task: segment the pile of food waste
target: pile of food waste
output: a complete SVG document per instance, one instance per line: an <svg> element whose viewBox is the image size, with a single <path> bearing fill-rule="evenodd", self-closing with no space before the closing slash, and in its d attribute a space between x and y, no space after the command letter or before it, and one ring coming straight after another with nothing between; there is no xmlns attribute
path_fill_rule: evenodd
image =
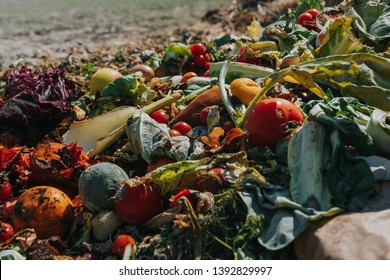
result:
<svg viewBox="0 0 390 280"><path fill-rule="evenodd" d="M378 183L390 180L390 51L390 7L388 1L351 0L331 7L318 0L301 0L295 9L284 14L273 23L263 27L254 17L243 36L224 34L210 41L170 42L162 51L150 50L137 53L139 63L126 67L68 60L54 66L26 66L5 70L0 81L0 107L1 259L139 259L297 259L293 243L309 226L343 214L361 211L378 192Z"/></svg>

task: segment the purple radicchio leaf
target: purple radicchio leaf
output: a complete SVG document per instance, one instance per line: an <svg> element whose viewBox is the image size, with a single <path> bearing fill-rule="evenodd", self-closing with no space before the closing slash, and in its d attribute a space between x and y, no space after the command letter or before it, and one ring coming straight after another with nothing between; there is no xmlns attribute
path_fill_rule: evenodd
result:
<svg viewBox="0 0 390 280"><path fill-rule="evenodd" d="M5 84L4 104L0 110L0 126L25 126L31 123L36 123L46 120L51 114L64 113L67 107L67 102L77 99L78 95L76 91L76 86L72 81L66 78L66 73L65 69L50 69L39 72L23 67L19 70L14 70L6 73L4 78Z"/></svg>

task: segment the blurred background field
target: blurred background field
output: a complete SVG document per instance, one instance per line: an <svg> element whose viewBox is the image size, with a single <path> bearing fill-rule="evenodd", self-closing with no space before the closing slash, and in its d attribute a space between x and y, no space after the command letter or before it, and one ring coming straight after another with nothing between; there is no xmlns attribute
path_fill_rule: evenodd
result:
<svg viewBox="0 0 390 280"><path fill-rule="evenodd" d="M6 67L18 59L29 58L33 63L33 59L56 57L66 57L70 50L79 49L93 49L97 47L109 47L127 44L153 36L157 32L160 36L172 34L172 28L181 28L192 27L207 11L231 4L233 0L199 0L195 1L181 0L116 0L112 1L102 0L0 0L0 67Z"/></svg>

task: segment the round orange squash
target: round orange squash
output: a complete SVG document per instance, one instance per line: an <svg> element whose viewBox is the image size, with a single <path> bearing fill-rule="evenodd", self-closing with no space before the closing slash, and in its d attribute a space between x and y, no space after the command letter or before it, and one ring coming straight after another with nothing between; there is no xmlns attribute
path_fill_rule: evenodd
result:
<svg viewBox="0 0 390 280"><path fill-rule="evenodd" d="M18 199L15 205L13 219L15 231L18 231L27 228L34 228L38 238L44 239L53 236L60 236L65 238L69 232L75 216L72 202L68 196L63 192L56 188L48 186L37 186L25 191Z"/></svg>

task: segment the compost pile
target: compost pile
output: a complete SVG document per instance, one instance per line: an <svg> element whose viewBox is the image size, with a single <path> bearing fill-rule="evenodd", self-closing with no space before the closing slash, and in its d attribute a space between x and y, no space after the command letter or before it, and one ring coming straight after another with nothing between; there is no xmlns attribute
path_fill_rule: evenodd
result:
<svg viewBox="0 0 390 280"><path fill-rule="evenodd" d="M242 35L224 34L208 41L191 40L170 42L162 49L135 50L110 56L96 56L89 60L69 58L58 65L9 69L3 73L0 86L1 248L1 259L296 259L293 242L311 225L341 214L361 211L378 192L377 183L390 180L390 105L389 60L390 8L387 1L354 0L327 7L322 1L301 0L297 7L264 26L253 16Z"/></svg>

